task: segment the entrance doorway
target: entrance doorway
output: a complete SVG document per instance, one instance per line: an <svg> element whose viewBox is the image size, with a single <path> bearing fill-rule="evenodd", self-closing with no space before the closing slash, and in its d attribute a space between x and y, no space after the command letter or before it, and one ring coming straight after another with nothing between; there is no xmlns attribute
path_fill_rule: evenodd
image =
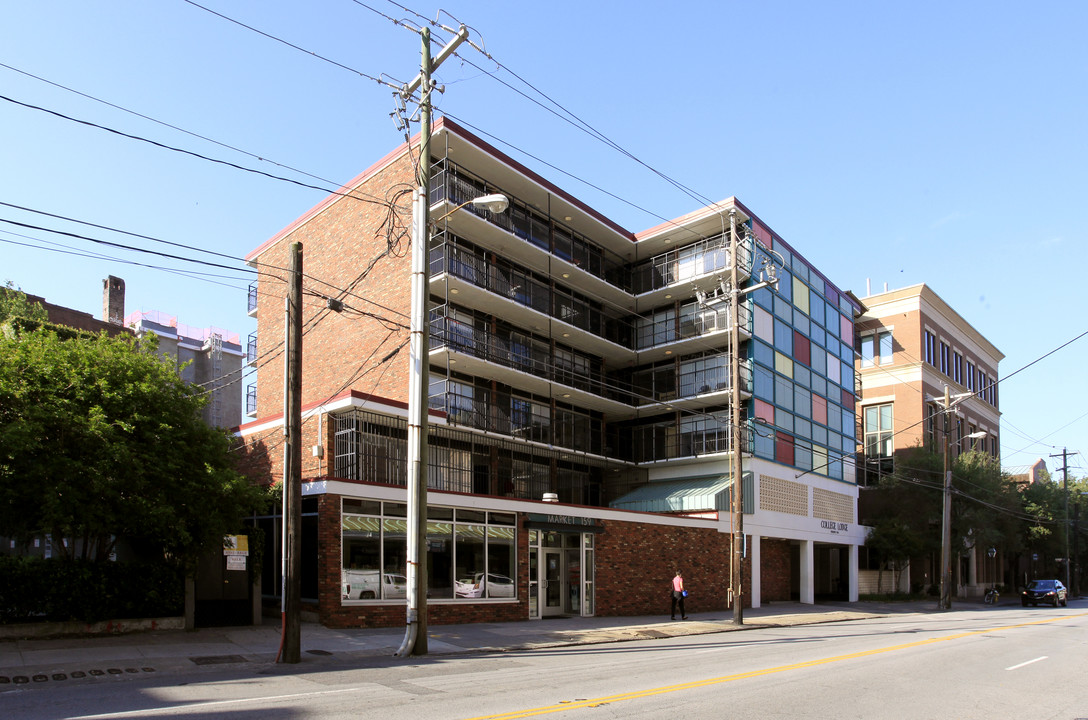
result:
<svg viewBox="0 0 1088 720"><path fill-rule="evenodd" d="M547 532L540 535L540 547L530 549L539 560L535 563L530 563L531 571L536 570L530 578L530 602L537 601L538 607L530 609L530 617L580 616L593 614L593 595L593 534ZM531 587L535 583L539 589Z"/></svg>

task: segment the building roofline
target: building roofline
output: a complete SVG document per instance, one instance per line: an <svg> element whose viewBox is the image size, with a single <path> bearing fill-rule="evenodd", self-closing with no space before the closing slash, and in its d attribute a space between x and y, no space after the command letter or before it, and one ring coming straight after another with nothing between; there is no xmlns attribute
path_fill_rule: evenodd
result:
<svg viewBox="0 0 1088 720"><path fill-rule="evenodd" d="M999 362L1006 357L1002 352L958 312L953 308L930 286L924 282L913 285L867 296L861 299L870 311L880 305L913 297L917 297L933 306L936 310L950 319L977 343L986 350L988 354Z"/></svg>
<svg viewBox="0 0 1088 720"><path fill-rule="evenodd" d="M634 233L622 227L585 203L512 158L453 121L443 116L433 123L432 136L444 131L455 135L505 164L515 171L545 188L548 192L557 195L616 232L634 242ZM418 132L410 140L403 142L365 170L343 185L335 192L330 194L245 256L245 262L252 264L259 255L304 225L332 205L343 199L360 185L407 153L411 147L418 147L420 136Z"/></svg>

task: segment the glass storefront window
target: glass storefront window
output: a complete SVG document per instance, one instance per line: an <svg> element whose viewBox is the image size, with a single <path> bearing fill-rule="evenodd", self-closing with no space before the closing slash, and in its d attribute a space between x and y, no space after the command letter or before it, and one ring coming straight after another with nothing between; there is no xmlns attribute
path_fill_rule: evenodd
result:
<svg viewBox="0 0 1088 720"><path fill-rule="evenodd" d="M427 522L426 540L427 552L426 556L428 577L428 593L430 598L439 599L446 599L454 597L454 559L453 524L445 522Z"/></svg>
<svg viewBox="0 0 1088 720"><path fill-rule="evenodd" d="M426 567L429 598L439 600L483 598L517 598L516 514L429 506L426 534ZM373 600L404 600L407 595L407 509L404 503L390 503L344 498L341 517L342 549L342 601ZM531 531L530 544L540 544L540 531Z"/></svg>

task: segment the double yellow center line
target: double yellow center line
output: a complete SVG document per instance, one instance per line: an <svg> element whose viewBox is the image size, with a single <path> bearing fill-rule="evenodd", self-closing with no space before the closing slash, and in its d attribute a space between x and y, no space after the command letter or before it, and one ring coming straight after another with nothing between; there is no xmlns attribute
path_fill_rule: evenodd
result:
<svg viewBox="0 0 1088 720"><path fill-rule="evenodd" d="M582 708L586 708L675 692L717 685L735 681L768 675L908 649L927 645L1024 627L1045 624L1087 615L1087 612L1074 615L1048 618L1043 620L959 633L880 648L740 673L679 684L590 699L583 699L547 706L473 718L468 720L514 720Z"/></svg>

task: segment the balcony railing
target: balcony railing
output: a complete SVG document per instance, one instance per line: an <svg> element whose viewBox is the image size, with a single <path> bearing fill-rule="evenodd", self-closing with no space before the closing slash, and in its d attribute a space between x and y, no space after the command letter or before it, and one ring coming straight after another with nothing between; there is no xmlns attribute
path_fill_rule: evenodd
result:
<svg viewBox="0 0 1088 720"><path fill-rule="evenodd" d="M679 310L669 309L657 312L652 315L639 318L636 325L636 349L642 350L686 339L723 331L729 329L729 312L727 308L716 310L703 308L695 301L679 306ZM750 311L748 303L740 303L738 309L740 327L746 331L750 329Z"/></svg>
<svg viewBox="0 0 1088 720"><path fill-rule="evenodd" d="M462 383L451 382L432 386L429 404L431 408L445 412L450 423L564 448L577 452L600 454L604 446L602 422L585 412L555 407L506 392L468 386Z"/></svg>
<svg viewBox="0 0 1088 720"><path fill-rule="evenodd" d="M597 304L580 294L557 287L553 288L539 278L504 261L490 262L478 250L447 240L431 246L430 255L430 272L432 276L445 272L467 282L603 338L629 349L633 349L633 325L617 313L606 312Z"/></svg>
<svg viewBox="0 0 1088 720"><path fill-rule="evenodd" d="M630 404L634 389L629 385L620 388L614 379L605 378L600 370L599 362L587 355L564 350L562 355L553 354L548 343L529 335L518 333L498 334L475 328L467 322L444 316L445 308L438 308L430 326L430 342L432 348L446 348L587 392Z"/></svg>
<svg viewBox="0 0 1088 720"><path fill-rule="evenodd" d="M431 320L430 339L432 349L445 348L481 359L635 407L647 404L690 398L731 389L728 353L681 357L676 364L642 371L635 374L633 382L602 371L599 359L560 347L554 353L548 341L518 332L492 332L474 327L470 322L446 316L448 309L444 307L435 310ZM750 363L743 361L740 367L742 391L750 393L752 389L752 373Z"/></svg>
<svg viewBox="0 0 1088 720"><path fill-rule="evenodd" d="M505 213L494 213L468 204L464 209L577 267L626 291L631 291L630 273L627 264L623 259L556 221L536 212L509 192L469 177L465 173L448 161L435 167L432 178L430 199L432 204L445 199L456 206L486 194L501 192L511 198L511 205Z"/></svg>
<svg viewBox="0 0 1088 720"><path fill-rule="evenodd" d="M715 273L723 273L731 268L728 234L723 234L654 257L633 267L632 272L633 293L639 294L667 287L678 283L689 282L695 278ZM751 241L745 237L738 244L739 265L746 273L750 272L752 261Z"/></svg>
<svg viewBox="0 0 1088 720"><path fill-rule="evenodd" d="M255 416L257 411L257 389L255 384L249 384L247 388L246 397L246 416Z"/></svg>
<svg viewBox="0 0 1088 720"><path fill-rule="evenodd" d="M249 315L254 315L257 309L257 289L258 283L255 281L248 286L248 296L247 300L248 312Z"/></svg>
<svg viewBox="0 0 1088 720"><path fill-rule="evenodd" d="M247 345L247 364L251 365L255 364L257 357L257 331L249 334Z"/></svg>

